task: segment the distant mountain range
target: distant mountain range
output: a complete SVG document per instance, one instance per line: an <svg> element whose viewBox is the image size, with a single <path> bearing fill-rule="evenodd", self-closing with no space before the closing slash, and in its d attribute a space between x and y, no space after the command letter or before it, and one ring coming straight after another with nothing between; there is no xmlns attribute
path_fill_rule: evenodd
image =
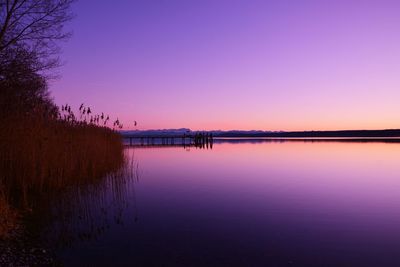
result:
<svg viewBox="0 0 400 267"><path fill-rule="evenodd" d="M328 138L341 137L400 137L400 129L371 130L350 130L328 131L271 131L251 130L247 131L241 130L232 130L224 131L220 130L204 131L192 131L186 128L181 128L179 129L167 129L147 130L143 130L121 131L120 133L124 136L174 136L178 135L200 133L198 132L207 133L211 133L215 137L260 137L283 138L299 138L304 137L309 138L330 137Z"/></svg>

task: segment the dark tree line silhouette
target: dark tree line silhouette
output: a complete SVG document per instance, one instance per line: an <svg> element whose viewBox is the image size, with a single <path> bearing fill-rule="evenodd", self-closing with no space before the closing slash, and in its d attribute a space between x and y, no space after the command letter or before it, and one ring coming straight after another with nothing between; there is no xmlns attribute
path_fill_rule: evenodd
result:
<svg viewBox="0 0 400 267"><path fill-rule="evenodd" d="M54 68L60 65L58 42L69 37L70 33L64 30L65 23L73 17L70 8L72 0L0 0L0 106L3 116L9 113L14 113L18 112L24 114L28 113L33 114L39 110L53 114L57 108L51 100L48 90L48 79L54 75Z"/></svg>
<svg viewBox="0 0 400 267"><path fill-rule="evenodd" d="M82 104L76 117L70 105L64 105L60 108L55 105L50 96L48 88L48 80L57 76L55 67L60 66L58 41L65 40L70 34L64 28L65 23L73 17L70 8L72 0L0 0L0 157L0 239L8 234L17 223L15 214L34 209L36 196L54 191L62 190L68 186L92 183L111 173L119 170L125 162L121 137L115 130L123 127L118 118L111 127L110 116L103 114L94 114L92 109Z"/></svg>
<svg viewBox="0 0 400 267"><path fill-rule="evenodd" d="M58 42L69 37L70 33L64 30L65 23L71 19L73 15L70 10L70 6L73 0L0 0L0 57L3 65L14 59L8 55L18 55L20 61L36 61L33 65L35 71L41 71L50 69L56 67L59 63L59 49Z"/></svg>
<svg viewBox="0 0 400 267"><path fill-rule="evenodd" d="M70 7L74 0L0 0L0 111L4 116L8 115L42 116L54 119L59 119L69 122L78 122L106 126L110 118L104 114L94 115L89 107L80 106L79 110L81 114L78 120L69 106L68 115L63 105L60 109L53 103L48 90L48 80L56 76L54 69L60 65L59 54L60 50L58 44L62 40L67 39L71 34L64 29L64 24L73 17ZM122 124L117 118L111 126L115 129L122 129Z"/></svg>

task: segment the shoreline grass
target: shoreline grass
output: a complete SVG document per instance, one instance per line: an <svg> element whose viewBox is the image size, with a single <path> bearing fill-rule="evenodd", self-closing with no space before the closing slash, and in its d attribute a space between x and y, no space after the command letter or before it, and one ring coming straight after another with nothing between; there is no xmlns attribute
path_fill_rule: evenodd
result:
<svg viewBox="0 0 400 267"><path fill-rule="evenodd" d="M35 114L31 116L14 112L12 116L0 118L1 129L0 127L0 212L2 219L0 223L0 239L6 237L8 232L11 231L18 215L35 208L35 200L40 194L61 192L70 186L77 186L94 182L110 173L115 172L123 166L124 160L122 139L119 133L101 124L98 116L95 122L92 118L87 122L88 115L78 121L68 107L67 115L59 112L50 116L39 116Z"/></svg>

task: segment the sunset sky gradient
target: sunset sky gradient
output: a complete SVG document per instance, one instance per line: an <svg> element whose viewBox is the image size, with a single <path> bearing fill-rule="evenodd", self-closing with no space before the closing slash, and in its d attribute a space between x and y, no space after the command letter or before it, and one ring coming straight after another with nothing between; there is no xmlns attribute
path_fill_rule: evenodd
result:
<svg viewBox="0 0 400 267"><path fill-rule="evenodd" d="M122 120L127 127L132 129L134 120L139 121L136 129L173 128L187 127L196 130L230 129L293 130L374 129L400 128L400 1L225 1L200 0L186 1L97 1L80 0L72 6L76 16L68 26L73 32L72 38L63 47L62 59L66 64L60 68L61 78L51 83L50 88L57 104L68 103L77 107L83 102L93 107L94 111L103 111Z"/></svg>

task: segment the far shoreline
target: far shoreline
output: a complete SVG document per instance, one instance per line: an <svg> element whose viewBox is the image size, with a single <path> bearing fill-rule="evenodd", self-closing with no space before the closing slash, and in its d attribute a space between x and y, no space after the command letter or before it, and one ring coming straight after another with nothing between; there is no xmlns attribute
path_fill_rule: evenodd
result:
<svg viewBox="0 0 400 267"><path fill-rule="evenodd" d="M182 129L147 130L123 131L120 132L123 137L136 137L145 136L149 137L154 136L163 136L167 137L171 135L175 136L181 134L181 135L199 133L211 134L215 138L400 138L400 129L369 130L346 130L324 131L256 131L243 131L239 130L223 131L217 131L213 130L209 131L193 131L184 128Z"/></svg>

